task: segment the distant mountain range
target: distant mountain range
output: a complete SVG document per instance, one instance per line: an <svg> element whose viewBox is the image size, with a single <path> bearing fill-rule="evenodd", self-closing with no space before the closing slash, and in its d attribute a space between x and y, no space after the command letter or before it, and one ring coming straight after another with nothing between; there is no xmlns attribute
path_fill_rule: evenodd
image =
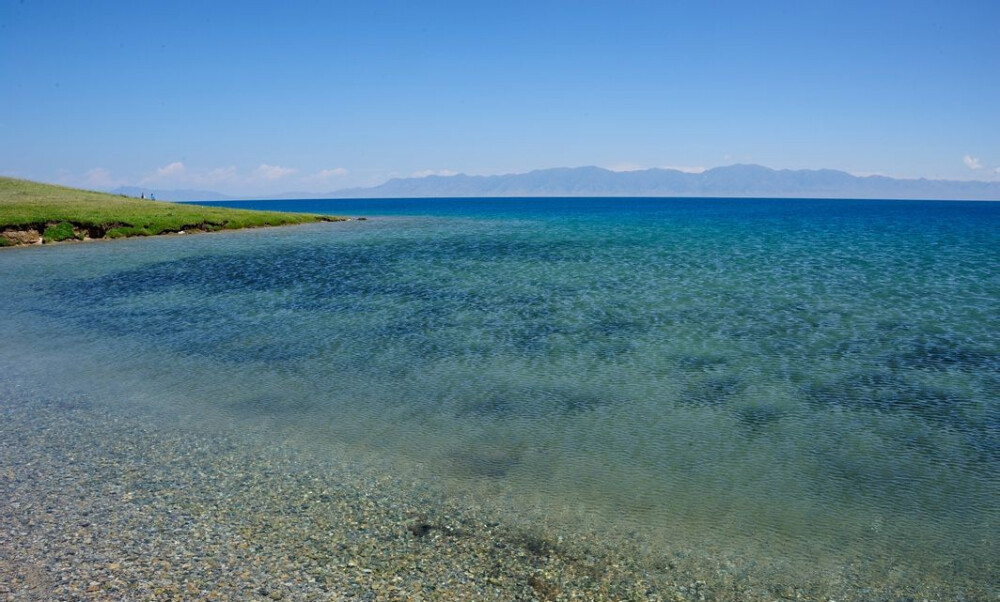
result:
<svg viewBox="0 0 1000 602"><path fill-rule="evenodd" d="M338 198L549 196L613 196L841 198L976 200L1000 200L1000 182L900 179L878 176L859 177L837 170L775 170L757 165L731 165L693 174L670 169L651 169L623 172L616 172L597 167L561 168L538 170L526 173L490 176L453 175L389 180L380 186L340 190L325 196Z"/></svg>
<svg viewBox="0 0 1000 602"><path fill-rule="evenodd" d="M486 176L458 175L392 179L376 187L344 189L324 194L308 193L289 193L269 196L267 199L317 198L497 197L610 196L817 198L881 199L996 200L1000 200L1000 182L911 179L896 179L883 176L858 177L838 170L776 170L757 165L739 164L693 173L669 169L651 169L623 172L617 172L597 167L560 168L536 170L527 173ZM111 192L135 196L152 193L163 200L231 200L235 198L208 191L180 191L121 188Z"/></svg>

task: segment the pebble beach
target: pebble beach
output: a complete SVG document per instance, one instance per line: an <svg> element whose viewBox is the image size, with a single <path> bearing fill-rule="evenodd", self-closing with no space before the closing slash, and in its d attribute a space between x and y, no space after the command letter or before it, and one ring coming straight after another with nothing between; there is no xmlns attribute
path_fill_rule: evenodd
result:
<svg viewBox="0 0 1000 602"><path fill-rule="evenodd" d="M991 592L881 583L846 568L818 583L792 583L749 559L714 557L711 550L688 549L680 542L670 550L643 548L641 533L604 532L547 524L544 516L504 508L501 500L486 500L471 488L464 494L421 477L419 468L347 461L298 446L294 440L247 425L227 429L186 418L102 405L83 394L55 397L12 379L0 387L0 488L0 600L720 600L993 600Z"/></svg>
<svg viewBox="0 0 1000 602"><path fill-rule="evenodd" d="M5 503L0 514L0 594L6 600L468 600L646 599L653 595L652 584L609 558L587 553L577 542L550 540L541 532L531 533L496 522L485 508L462 506L421 483L372 471L370 467L317 460L282 446L263 449L237 434L208 433L153 425L137 417L113 416L83 399L39 400L8 387L3 393L3 449L0 462Z"/></svg>

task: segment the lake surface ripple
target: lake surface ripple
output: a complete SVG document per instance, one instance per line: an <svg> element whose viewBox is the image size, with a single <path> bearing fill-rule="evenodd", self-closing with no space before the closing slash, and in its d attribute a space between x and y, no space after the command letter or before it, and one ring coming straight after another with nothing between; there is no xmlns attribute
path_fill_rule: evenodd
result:
<svg viewBox="0 0 1000 602"><path fill-rule="evenodd" d="M54 390L81 389L115 403L192 411L232 423L269 424L272 435L322 452L328 444L418 467L440 483L564 525L634 533L655 550L678 548L757 557L796 578L798 568L866 563L872 570L959 585L995 586L1000 484L1000 204L864 201L584 199L329 201L252 203L247 206L370 216L371 220L271 230L0 252L2 327L10 338L0 358L41 372Z"/></svg>

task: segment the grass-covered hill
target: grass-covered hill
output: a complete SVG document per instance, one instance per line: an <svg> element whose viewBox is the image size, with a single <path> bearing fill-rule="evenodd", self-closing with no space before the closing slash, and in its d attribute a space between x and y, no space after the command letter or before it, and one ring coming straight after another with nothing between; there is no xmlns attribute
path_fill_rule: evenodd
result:
<svg viewBox="0 0 1000 602"><path fill-rule="evenodd" d="M45 184L0 176L0 246L90 239L144 236L182 232L211 231L341 220L330 216L208 207L147 200Z"/></svg>

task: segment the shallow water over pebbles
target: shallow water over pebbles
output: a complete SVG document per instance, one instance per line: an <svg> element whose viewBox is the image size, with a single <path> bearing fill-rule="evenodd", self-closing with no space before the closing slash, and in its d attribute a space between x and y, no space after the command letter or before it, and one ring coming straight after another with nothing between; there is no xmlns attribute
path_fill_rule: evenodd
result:
<svg viewBox="0 0 1000 602"><path fill-rule="evenodd" d="M201 416L207 424L245 425L252 431L314 452L384 458L425 475L443 490L474 496L560 528L634 534L650 552L733 560L742 572L784 583L821 583L849 567L865 579L916 592L923 585L972 597L995 595L1000 482L1000 205L971 203L593 200L359 202L310 206L378 217L365 221L237 233L12 250L0 253L0 326L8 338L0 359L48 382L54 392L78 390L109 403Z"/></svg>

